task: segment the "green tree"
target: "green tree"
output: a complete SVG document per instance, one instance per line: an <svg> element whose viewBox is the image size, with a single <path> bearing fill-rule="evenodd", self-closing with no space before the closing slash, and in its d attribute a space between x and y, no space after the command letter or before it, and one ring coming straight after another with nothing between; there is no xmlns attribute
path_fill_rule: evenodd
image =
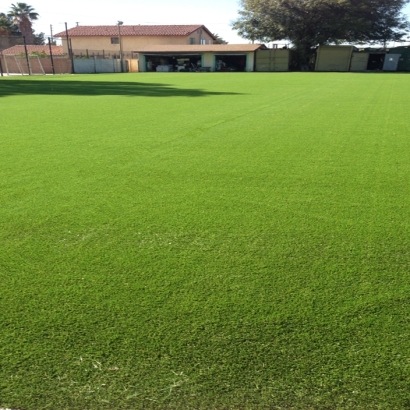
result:
<svg viewBox="0 0 410 410"><path fill-rule="evenodd" d="M16 24L17 24L23 36L25 36L27 44L34 44L35 40L32 28L32 21L37 20L39 16L35 11L33 7L25 3L21 3L17 2L16 4L12 4L11 9L8 15L12 20Z"/></svg>
<svg viewBox="0 0 410 410"><path fill-rule="evenodd" d="M298 53L301 65L306 63L315 46L326 44L352 43L357 42L368 43L394 41L401 39L408 29L408 23L400 11L409 0L241 0L241 8L238 19L233 24L233 28L238 31L238 35L253 41L271 41L286 40L291 42Z"/></svg>
<svg viewBox="0 0 410 410"><path fill-rule="evenodd" d="M15 30L16 27L15 26L11 20L4 13L0 13L0 35L8 35L12 34Z"/></svg>
<svg viewBox="0 0 410 410"><path fill-rule="evenodd" d="M34 38L34 44L37 45L45 45L46 43L45 37L45 33L43 32L37 33L33 32Z"/></svg>

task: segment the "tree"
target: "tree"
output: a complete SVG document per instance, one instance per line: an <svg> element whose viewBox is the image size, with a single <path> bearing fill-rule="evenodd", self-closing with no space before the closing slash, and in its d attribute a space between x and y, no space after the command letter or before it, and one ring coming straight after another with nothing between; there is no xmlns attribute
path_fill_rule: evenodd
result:
<svg viewBox="0 0 410 410"><path fill-rule="evenodd" d="M34 44L37 45L45 45L46 43L45 38L45 34L44 32L36 33L33 30L34 40Z"/></svg>
<svg viewBox="0 0 410 410"><path fill-rule="evenodd" d="M21 3L17 2L16 4L12 4L11 9L8 15L19 28L23 36L25 36L27 44L34 44L35 39L33 34L32 25L32 21L38 19L39 15L35 11L33 7L25 3Z"/></svg>
<svg viewBox="0 0 410 410"><path fill-rule="evenodd" d="M4 13L0 13L0 35L9 35L13 34L14 31L15 33L16 27L10 19Z"/></svg>
<svg viewBox="0 0 410 410"><path fill-rule="evenodd" d="M229 43L222 38L222 37L215 33L213 33L214 38L215 36L214 44L227 44Z"/></svg>
<svg viewBox="0 0 410 410"><path fill-rule="evenodd" d="M408 1L398 1L393 0L389 1L380 1L375 6L372 1L367 1L358 13L361 12L361 21L364 23L359 31L359 40L364 43L381 43L385 48L388 41L401 41L409 28L409 23L401 12L402 8Z"/></svg>
<svg viewBox="0 0 410 410"><path fill-rule="evenodd" d="M239 35L253 41L258 40L264 42L283 40L291 41L299 56L299 61L302 65L307 62L313 48L319 45L361 42L366 43L396 41L402 38L409 26L401 11L403 7L409 0L241 0L242 9L238 12L240 17L233 23L233 28L238 31Z"/></svg>

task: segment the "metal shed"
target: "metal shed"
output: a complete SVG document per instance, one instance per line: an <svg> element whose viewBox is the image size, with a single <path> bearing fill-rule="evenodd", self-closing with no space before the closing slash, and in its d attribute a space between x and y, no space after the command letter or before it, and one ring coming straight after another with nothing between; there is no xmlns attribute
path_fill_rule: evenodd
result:
<svg viewBox="0 0 410 410"><path fill-rule="evenodd" d="M316 53L316 58L315 71L333 71L338 72L349 71L351 58L354 47L352 46L319 46Z"/></svg>
<svg viewBox="0 0 410 410"><path fill-rule="evenodd" d="M410 71L410 46L401 46L389 49L388 55L389 54L400 54L399 63L398 61L397 71Z"/></svg>
<svg viewBox="0 0 410 410"><path fill-rule="evenodd" d="M294 53L292 50L286 49L271 49L267 50L257 50L255 57L255 71L262 72L287 71L289 71L289 67L292 61Z"/></svg>
<svg viewBox="0 0 410 410"><path fill-rule="evenodd" d="M369 57L369 53L367 52L354 52L353 51L351 60L350 71L366 71L367 69Z"/></svg>

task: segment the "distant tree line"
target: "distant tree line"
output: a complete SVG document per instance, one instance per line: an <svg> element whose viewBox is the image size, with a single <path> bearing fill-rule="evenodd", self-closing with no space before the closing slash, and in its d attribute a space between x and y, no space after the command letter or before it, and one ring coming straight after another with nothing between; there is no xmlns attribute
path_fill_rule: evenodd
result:
<svg viewBox="0 0 410 410"><path fill-rule="evenodd" d="M34 9L33 7L25 3L20 3L18 2L12 5L8 13L0 12L0 35L21 35L25 37L27 44L34 44L41 45L45 44L45 33L36 33L32 28L32 22L38 19L39 15Z"/></svg>

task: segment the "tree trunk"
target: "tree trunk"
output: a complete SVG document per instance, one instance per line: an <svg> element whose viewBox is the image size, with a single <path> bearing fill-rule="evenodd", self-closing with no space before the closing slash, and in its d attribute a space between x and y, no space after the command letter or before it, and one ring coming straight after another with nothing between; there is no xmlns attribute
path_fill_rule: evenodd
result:
<svg viewBox="0 0 410 410"><path fill-rule="evenodd" d="M312 48L312 44L302 43L296 43L295 41L294 46L295 44L296 57L299 69L302 71L309 71L314 69L314 67L311 67L311 59L315 52Z"/></svg>
<svg viewBox="0 0 410 410"><path fill-rule="evenodd" d="M19 24L19 28L23 36L25 36L26 42L28 44L34 44L34 36L32 30L32 25L30 21L26 18L23 18L21 22Z"/></svg>

